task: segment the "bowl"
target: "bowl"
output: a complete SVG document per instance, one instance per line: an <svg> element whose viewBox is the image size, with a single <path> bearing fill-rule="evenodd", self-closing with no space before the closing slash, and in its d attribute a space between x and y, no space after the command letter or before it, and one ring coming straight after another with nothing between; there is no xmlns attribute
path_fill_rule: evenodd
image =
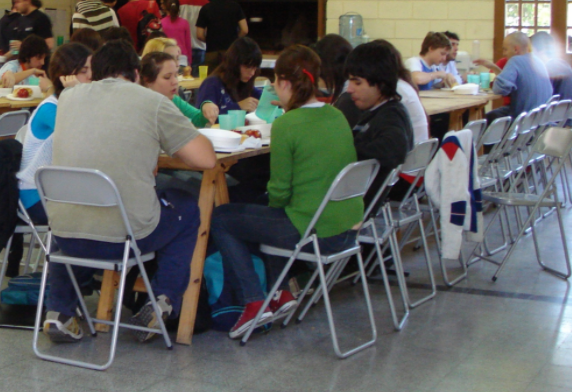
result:
<svg viewBox="0 0 572 392"><path fill-rule="evenodd" d="M249 124L254 125L262 124L266 124L267 123L265 120L261 119L257 116L256 116L255 112L251 112L251 113L246 114L245 119L249 121Z"/></svg>
<svg viewBox="0 0 572 392"><path fill-rule="evenodd" d="M452 88L455 94L466 95L475 95L479 93L479 85L474 83L466 83L468 84L459 85Z"/></svg>
<svg viewBox="0 0 572 392"><path fill-rule="evenodd" d="M225 130L217 129L211 129L206 128L204 129L198 129L199 133L200 133L206 137L212 142L213 146L223 148L234 148L239 146L242 138L240 134L233 132Z"/></svg>
<svg viewBox="0 0 572 392"><path fill-rule="evenodd" d="M256 125L251 125L239 127L235 128L235 129L240 131L243 133L248 130L256 130L260 131L261 135L261 138L265 139L266 138L270 138L271 136L271 130L272 124L254 124Z"/></svg>

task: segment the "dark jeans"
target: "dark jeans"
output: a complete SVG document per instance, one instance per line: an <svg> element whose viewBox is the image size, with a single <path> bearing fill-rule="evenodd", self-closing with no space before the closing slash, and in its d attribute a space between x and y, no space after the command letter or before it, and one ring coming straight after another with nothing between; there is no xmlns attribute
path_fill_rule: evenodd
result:
<svg viewBox="0 0 572 392"><path fill-rule="evenodd" d="M19 267L23 254L23 250L24 246L23 241L24 234L14 234L13 237L8 258L8 264L6 272L6 276L11 277L16 277L19 273ZM33 223L39 225L47 225L47 217L40 201L26 209Z"/></svg>
<svg viewBox="0 0 572 392"><path fill-rule="evenodd" d="M510 107L508 106L502 106L502 107L492 110L486 113L487 126L488 125L489 125L495 120L502 117L509 116L510 116Z"/></svg>
<svg viewBox="0 0 572 392"><path fill-rule="evenodd" d="M259 205L238 203L222 205L216 208L212 214L211 234L214 241L222 255L224 271L231 275L231 279L236 285L235 290L243 305L266 298L261 287L251 259L251 255L261 243L282 248L293 249L300 240L301 236L288 217L284 209L273 208ZM319 239L321 254L330 254L344 249L356 241L356 231L349 230L336 236ZM268 288L275 284L287 261L284 257L264 255L267 276ZM280 289L289 290L286 278L281 284ZM312 251L311 243L306 249Z"/></svg>
<svg viewBox="0 0 572 392"><path fill-rule="evenodd" d="M190 276L190 261L195 247L200 220L200 213L196 202L189 194L179 190L168 189L158 192L158 197L169 202L168 207L161 202L161 215L159 223L153 232L146 237L137 241L137 245L143 254L155 251L158 263L158 270L150 283L156 296L163 294L170 299L173 306L172 318L177 315L180 309L183 295L188 285ZM60 312L66 315L73 316L78 305L78 300L70 279L64 265L54 263L49 266L50 295L47 304L47 309ZM116 259L123 257L124 243L111 243L82 239L56 237L57 244L64 253L72 256L89 258ZM72 267L80 286L91 278L95 270L90 268L80 267Z"/></svg>

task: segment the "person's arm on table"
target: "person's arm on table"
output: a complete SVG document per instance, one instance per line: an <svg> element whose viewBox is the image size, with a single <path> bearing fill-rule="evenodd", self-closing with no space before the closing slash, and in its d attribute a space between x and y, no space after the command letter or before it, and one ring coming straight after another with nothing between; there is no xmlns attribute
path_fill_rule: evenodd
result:
<svg viewBox="0 0 572 392"><path fill-rule="evenodd" d="M516 67L513 66L514 63L509 62L502 71L495 79L493 85L493 92L498 95L509 96L516 88L516 81L518 74Z"/></svg>
<svg viewBox="0 0 572 392"><path fill-rule="evenodd" d="M411 73L412 79L415 84L420 85L424 85L429 83L438 79L445 79L448 74L443 71L425 72L420 71L416 71Z"/></svg>
<svg viewBox="0 0 572 392"><path fill-rule="evenodd" d="M181 160L186 164L194 168L207 170L215 167L217 158L211 143L205 136L199 135L186 144L173 155Z"/></svg>

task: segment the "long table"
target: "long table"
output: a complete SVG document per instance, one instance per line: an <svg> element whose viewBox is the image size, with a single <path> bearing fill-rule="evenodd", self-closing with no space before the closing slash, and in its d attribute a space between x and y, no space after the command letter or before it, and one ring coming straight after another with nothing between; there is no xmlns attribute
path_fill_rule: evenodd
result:
<svg viewBox="0 0 572 392"><path fill-rule="evenodd" d="M475 95L460 95L450 91L434 90L428 91L420 91L421 102L427 114L432 115L446 113L450 113L449 126L449 130L460 130L463 126L463 115L468 109L469 113L469 121L480 119L484 117L484 108L488 102L501 98L500 95L489 93L483 93Z"/></svg>
<svg viewBox="0 0 572 392"><path fill-rule="evenodd" d="M43 100L45 98L40 98L29 100L10 100L3 96L0 100L0 114L10 111L19 110L25 108L37 107Z"/></svg>

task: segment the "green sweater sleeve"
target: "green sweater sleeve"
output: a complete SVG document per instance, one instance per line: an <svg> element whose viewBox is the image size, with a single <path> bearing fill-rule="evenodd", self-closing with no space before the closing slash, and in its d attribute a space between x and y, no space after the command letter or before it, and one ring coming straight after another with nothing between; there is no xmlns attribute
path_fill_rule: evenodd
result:
<svg viewBox="0 0 572 392"><path fill-rule="evenodd" d="M269 196L269 206L275 208L284 208L289 205L292 194L293 164L293 157L288 136L287 130L279 126L283 122L277 121L273 126L272 134L271 157L270 155L271 176L267 188Z"/></svg>
<svg viewBox="0 0 572 392"><path fill-rule="evenodd" d="M198 128L204 127L209 121L202 115L202 110L198 109L186 102L177 95L174 95L173 102L182 113L185 116L190 119L194 126Z"/></svg>

